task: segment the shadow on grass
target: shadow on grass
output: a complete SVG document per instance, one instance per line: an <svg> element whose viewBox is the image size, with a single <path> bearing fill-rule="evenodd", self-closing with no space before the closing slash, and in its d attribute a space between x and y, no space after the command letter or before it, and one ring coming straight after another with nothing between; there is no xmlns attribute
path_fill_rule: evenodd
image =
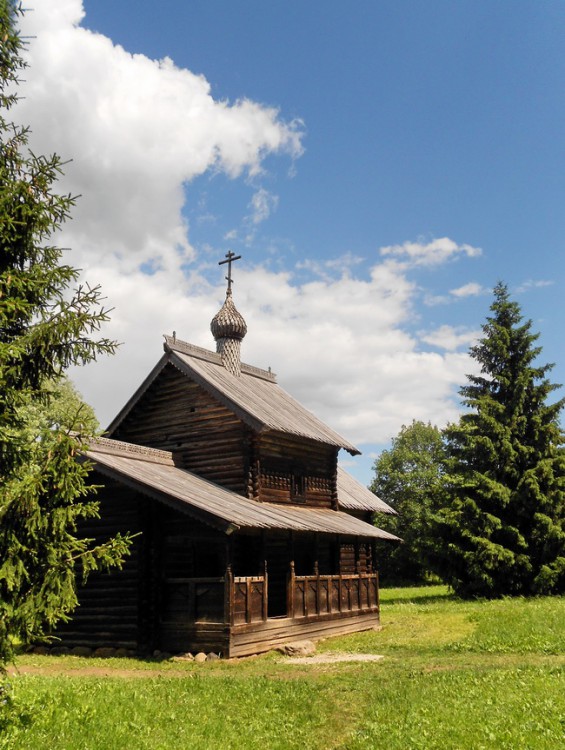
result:
<svg viewBox="0 0 565 750"><path fill-rule="evenodd" d="M456 595L444 586L433 586L408 587L391 587L381 589L381 596L380 600L381 606L385 607L389 604L431 604L445 602L456 602L461 601L460 597Z"/></svg>

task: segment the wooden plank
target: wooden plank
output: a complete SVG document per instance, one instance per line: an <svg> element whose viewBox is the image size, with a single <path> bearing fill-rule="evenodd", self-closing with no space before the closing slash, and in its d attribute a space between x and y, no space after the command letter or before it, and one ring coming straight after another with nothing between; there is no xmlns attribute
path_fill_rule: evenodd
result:
<svg viewBox="0 0 565 750"><path fill-rule="evenodd" d="M375 629L380 627L378 612L360 616L329 619L318 618L306 623L302 621L298 624L289 619L284 619L276 622L273 627L262 627L251 630L243 631L239 629L232 629L230 643L229 656L236 657L264 652L284 643L294 640L307 638L312 640L366 630Z"/></svg>

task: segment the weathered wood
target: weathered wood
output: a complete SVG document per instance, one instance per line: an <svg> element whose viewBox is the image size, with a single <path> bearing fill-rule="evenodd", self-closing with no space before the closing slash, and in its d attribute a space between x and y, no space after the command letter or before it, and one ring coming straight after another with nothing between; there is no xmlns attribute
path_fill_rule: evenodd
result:
<svg viewBox="0 0 565 750"><path fill-rule="evenodd" d="M378 611L359 615L352 613L338 617L334 615L322 615L304 620L293 620L289 618L268 621L266 624L234 627L231 631L229 653L230 657L238 657L267 651L289 641L306 638L315 640L328 637L378 628L380 624Z"/></svg>
<svg viewBox="0 0 565 750"><path fill-rule="evenodd" d="M249 461L247 442L248 428L229 410L171 365L168 364L112 435L116 439L172 451L179 465L235 491L246 495L245 469Z"/></svg>
<svg viewBox="0 0 565 750"><path fill-rule="evenodd" d="M291 574L289 585L292 599L289 611L294 619L337 612L341 614L356 611L372 611L378 607L378 578L376 574L362 573L353 575L331 575L295 576Z"/></svg>
<svg viewBox="0 0 565 750"><path fill-rule="evenodd" d="M145 461L138 447L127 446L113 455L108 444L96 458L98 468L111 478L103 492L103 520L92 527L96 539L122 531L143 531L122 572L93 579L81 600L81 609L67 631L77 643L87 637L99 645L134 644L135 648L174 650L210 649L229 655L252 653L282 639L355 631L378 623L378 577L369 575L375 567L374 549L365 542L378 531L338 512L338 446L356 450L276 387L270 374L244 368L237 383L227 376L212 353L201 353L167 340L168 354L113 425L112 438L155 449ZM356 505L352 482L347 485L347 497L355 512L367 522L373 501L367 495Z"/></svg>

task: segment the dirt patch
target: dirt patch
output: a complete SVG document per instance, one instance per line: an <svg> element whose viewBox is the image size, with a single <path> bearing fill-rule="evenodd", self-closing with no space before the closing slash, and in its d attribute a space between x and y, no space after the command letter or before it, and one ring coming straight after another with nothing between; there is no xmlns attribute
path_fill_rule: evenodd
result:
<svg viewBox="0 0 565 750"><path fill-rule="evenodd" d="M157 678L162 677L183 678L192 678L194 673L189 671L171 670L147 669L142 670L117 668L115 667L93 666L73 668L66 668L55 665L41 666L26 665L16 668L9 668L8 673L12 675L31 675L81 677L114 678L130 679L135 678Z"/></svg>
<svg viewBox="0 0 565 750"><path fill-rule="evenodd" d="M344 662L374 662L382 660L384 658L382 655L358 653L324 653L316 655L301 657L289 657L278 663L307 664L330 664Z"/></svg>
<svg viewBox="0 0 565 750"><path fill-rule="evenodd" d="M206 669L206 664L196 665L197 670L163 669L156 668L140 669L134 669L122 668L114 664L110 665L90 665L72 667L59 664L56 659L52 664L32 665L21 665L9 668L8 673L12 675L28 675L107 678L138 679L163 678L191 678L202 669ZM375 662L384 659L382 655L362 653L322 653L309 656L281 657L277 664L322 665L351 662Z"/></svg>

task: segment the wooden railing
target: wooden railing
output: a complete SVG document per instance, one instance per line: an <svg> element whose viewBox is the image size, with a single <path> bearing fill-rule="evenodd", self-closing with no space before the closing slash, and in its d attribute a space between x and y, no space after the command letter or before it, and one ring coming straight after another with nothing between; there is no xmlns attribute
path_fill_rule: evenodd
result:
<svg viewBox="0 0 565 750"><path fill-rule="evenodd" d="M175 578L166 580L165 593L164 619L168 621L225 622L237 625L256 623L268 620L268 578L267 571L261 576L234 576L229 567L225 577L211 578ZM296 576L292 565L287 585L287 617L299 618L333 614L337 615L355 612L375 612L379 606L378 573L372 573Z"/></svg>
<svg viewBox="0 0 565 750"><path fill-rule="evenodd" d="M356 574L295 576L291 567L288 589L288 616L294 618L353 612L370 612L378 610L379 604L379 596L378 573L362 573Z"/></svg>
<svg viewBox="0 0 565 750"><path fill-rule="evenodd" d="M229 568L226 576L228 583L226 587L226 620L231 615L231 623L236 625L264 621L268 618L268 577L266 572L261 576L233 576Z"/></svg>

